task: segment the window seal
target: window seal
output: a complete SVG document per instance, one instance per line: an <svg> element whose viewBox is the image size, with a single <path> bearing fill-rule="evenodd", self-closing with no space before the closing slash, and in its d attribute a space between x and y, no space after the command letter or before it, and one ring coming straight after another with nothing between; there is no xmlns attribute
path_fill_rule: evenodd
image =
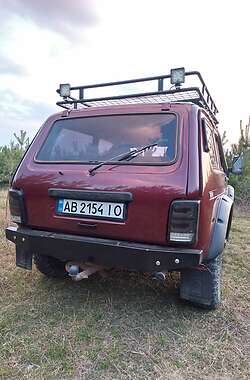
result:
<svg viewBox="0 0 250 380"><path fill-rule="evenodd" d="M100 115L82 116L80 117L78 116L67 118L67 120L80 119L94 118L116 116L128 116L133 115L131 116L148 115L175 115L176 119L176 123L177 129L175 147L175 156L173 160L166 162L161 163L151 162L138 163L131 161L132 162L117 161L113 161L107 164L108 165L116 166L120 165L129 166L170 166L174 164L179 160L180 156L180 116L176 111L167 112L164 110L161 112L147 112L143 113L143 112L138 113L132 112L134 113L120 113ZM48 132L44 138L39 150L38 150L33 158L33 162L37 164L60 165L93 165L93 162L89 161L61 161L41 160L37 159L37 156L41 150L45 143L48 137L50 132L57 121L63 121L59 118L53 121L53 123L48 130ZM103 161L95 161L95 164L101 163Z"/></svg>

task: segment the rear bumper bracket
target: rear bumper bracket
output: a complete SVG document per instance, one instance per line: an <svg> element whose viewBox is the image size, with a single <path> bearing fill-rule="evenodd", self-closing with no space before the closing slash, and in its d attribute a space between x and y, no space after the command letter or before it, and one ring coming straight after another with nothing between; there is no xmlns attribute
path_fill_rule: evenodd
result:
<svg viewBox="0 0 250 380"><path fill-rule="evenodd" d="M106 239L50 232L20 227L17 228L9 227L5 230L7 239L16 244L17 265L27 269L31 269L31 262L33 253L44 255L52 256L64 262L74 260L78 260L91 262L108 267L112 267L123 268L129 270L145 272L151 272L173 270L178 270L195 266L200 264L202 259L202 251L193 249L177 248L160 245L143 244L139 243Z"/></svg>

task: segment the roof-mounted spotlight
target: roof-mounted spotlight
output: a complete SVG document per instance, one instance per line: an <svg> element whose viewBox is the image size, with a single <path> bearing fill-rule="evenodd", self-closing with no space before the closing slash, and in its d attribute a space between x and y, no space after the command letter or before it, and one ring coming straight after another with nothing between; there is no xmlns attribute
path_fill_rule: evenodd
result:
<svg viewBox="0 0 250 380"><path fill-rule="evenodd" d="M185 68L183 67L181 68L179 68L171 69L171 84L175 85L175 87L180 87L185 81Z"/></svg>
<svg viewBox="0 0 250 380"><path fill-rule="evenodd" d="M59 93L61 97L66 98L70 96L70 84L66 83L64 84L60 84L59 89Z"/></svg>

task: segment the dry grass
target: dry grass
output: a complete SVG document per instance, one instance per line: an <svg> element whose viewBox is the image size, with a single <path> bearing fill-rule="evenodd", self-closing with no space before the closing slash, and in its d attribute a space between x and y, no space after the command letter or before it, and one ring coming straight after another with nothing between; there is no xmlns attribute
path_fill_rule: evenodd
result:
<svg viewBox="0 0 250 380"><path fill-rule="evenodd" d="M3 229L5 218L4 208L6 192L0 191L0 198L0 260L1 266L0 289L0 379L177 379L249 379L248 335L249 309L248 287L249 273L250 218L234 218L231 241L224 255L223 304L218 310L211 312L202 311L178 301L178 278L172 275L165 287L158 285L144 275L117 272L105 279L97 277L78 283L68 281L58 282L46 279L34 269L31 273L15 268L13 246L4 239Z"/></svg>

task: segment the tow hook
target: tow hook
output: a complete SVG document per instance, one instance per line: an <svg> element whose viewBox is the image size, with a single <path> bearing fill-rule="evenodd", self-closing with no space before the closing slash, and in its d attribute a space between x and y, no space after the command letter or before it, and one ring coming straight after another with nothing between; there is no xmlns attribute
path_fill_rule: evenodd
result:
<svg viewBox="0 0 250 380"><path fill-rule="evenodd" d="M83 279L87 279L90 275L98 271L103 271L104 267L97 265L88 263L74 262L70 262L66 263L65 268L71 278L75 281L79 281Z"/></svg>
<svg viewBox="0 0 250 380"><path fill-rule="evenodd" d="M161 282L164 282L166 280L166 276L167 272L156 272L154 273L152 278L155 280L157 280Z"/></svg>

